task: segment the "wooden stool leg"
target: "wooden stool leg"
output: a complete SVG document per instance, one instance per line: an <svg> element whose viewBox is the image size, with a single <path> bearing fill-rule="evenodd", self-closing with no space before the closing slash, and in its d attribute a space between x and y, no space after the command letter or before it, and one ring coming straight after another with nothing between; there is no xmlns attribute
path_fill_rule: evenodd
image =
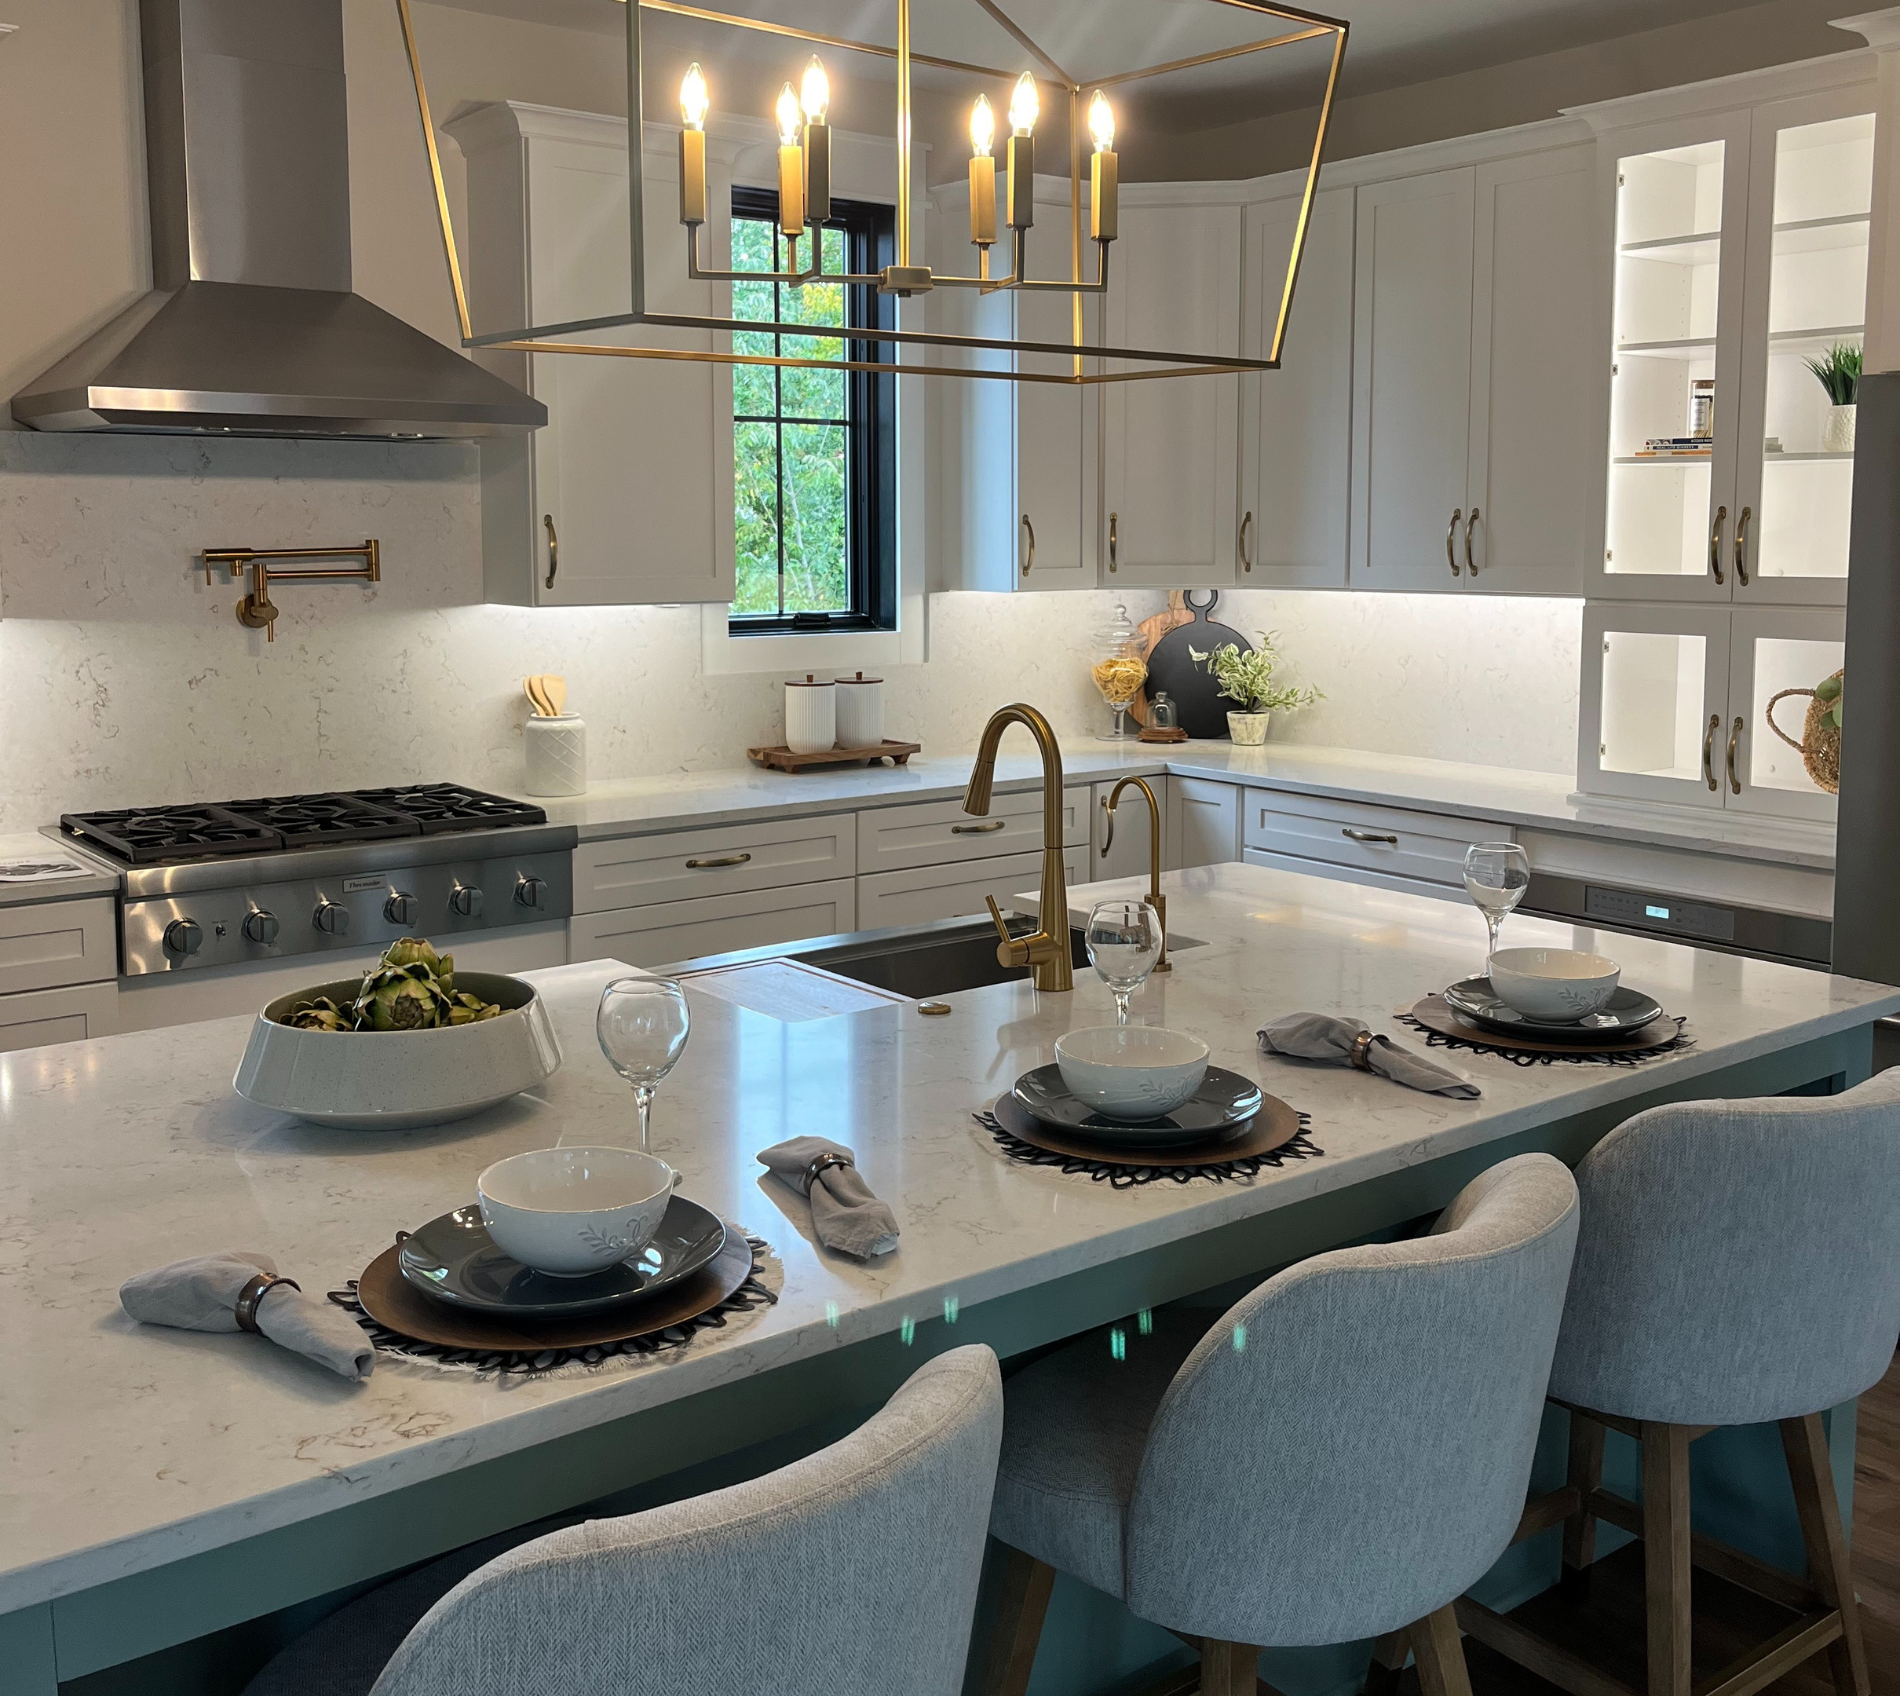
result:
<svg viewBox="0 0 1900 1696"><path fill-rule="evenodd" d="M1409 1647L1406 1632L1399 1631L1386 1634L1376 1640L1363 1689L1363 1696L1396 1696Z"/></svg>
<svg viewBox="0 0 1900 1696"><path fill-rule="evenodd" d="M1646 1584L1648 1696L1691 1696L1691 1564L1689 1481L1689 1427L1658 1422L1642 1423L1642 1513Z"/></svg>
<svg viewBox="0 0 1900 1696"><path fill-rule="evenodd" d="M1839 1610L1843 1633L1828 1649L1837 1696L1869 1696L1870 1686L1850 1565L1821 1415L1781 1420L1780 1428L1802 1530L1811 1579L1824 1607Z"/></svg>
<svg viewBox="0 0 1900 1696"><path fill-rule="evenodd" d="M1568 1443L1568 1483L1585 1498L1601 1487L1606 1428L1580 1411L1571 1410ZM1596 1560L1596 1518L1585 1508L1564 1523L1561 1577L1566 1589L1576 1590L1586 1569Z"/></svg>
<svg viewBox="0 0 1900 1696"><path fill-rule="evenodd" d="M1259 1650L1256 1646L1207 1638L1201 1642L1201 1696L1255 1696Z"/></svg>
<svg viewBox="0 0 1900 1696"><path fill-rule="evenodd" d="M1472 1696L1459 1630L1455 1621L1453 1607L1448 1605L1409 1627L1408 1634L1417 1665L1422 1696Z"/></svg>
<svg viewBox="0 0 1900 1696"><path fill-rule="evenodd" d="M1054 1568L1015 1548L1008 1547L982 1682L982 1696L1025 1696L1055 1578Z"/></svg>

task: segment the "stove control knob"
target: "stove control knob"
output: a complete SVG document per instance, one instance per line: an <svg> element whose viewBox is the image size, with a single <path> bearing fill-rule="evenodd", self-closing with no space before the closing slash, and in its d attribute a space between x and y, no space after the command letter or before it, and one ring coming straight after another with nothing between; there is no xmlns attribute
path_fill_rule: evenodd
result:
<svg viewBox="0 0 1900 1696"><path fill-rule="evenodd" d="M404 927L415 925L418 915L418 903L414 895L404 892L393 892L384 904L383 913L387 922Z"/></svg>
<svg viewBox="0 0 1900 1696"><path fill-rule="evenodd" d="M480 917L483 912L483 892L479 887L457 884L450 895L449 908L454 915L462 917Z"/></svg>
<svg viewBox="0 0 1900 1696"><path fill-rule="evenodd" d="M195 953L200 949L203 939L202 927L192 919L177 919L167 925L163 934L163 944L166 951L177 956L185 957Z"/></svg>
<svg viewBox="0 0 1900 1696"><path fill-rule="evenodd" d="M350 915L347 909L325 898L321 898L313 916L314 928L325 935L345 935L349 929Z"/></svg>
<svg viewBox="0 0 1900 1696"><path fill-rule="evenodd" d="M276 915L266 910L254 909L242 921L242 932L245 939L253 943L268 945L274 944L279 936L280 924Z"/></svg>
<svg viewBox="0 0 1900 1696"><path fill-rule="evenodd" d="M523 876L518 880L515 890L515 900L517 904L530 909L540 909L547 899L547 888L545 880L531 876Z"/></svg>

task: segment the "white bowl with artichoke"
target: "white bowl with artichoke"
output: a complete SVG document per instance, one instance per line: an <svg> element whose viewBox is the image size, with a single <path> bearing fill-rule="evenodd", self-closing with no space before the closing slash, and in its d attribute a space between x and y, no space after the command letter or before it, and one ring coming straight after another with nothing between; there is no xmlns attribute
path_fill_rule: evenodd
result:
<svg viewBox="0 0 1900 1696"><path fill-rule="evenodd" d="M259 1013L233 1083L239 1095L257 1104L331 1127L366 1130L400 1130L449 1122L483 1110L545 1081L561 1065L561 1051L544 1005L531 984L512 976L456 971L453 960L419 938L395 942L358 978L320 984L273 1001Z"/></svg>

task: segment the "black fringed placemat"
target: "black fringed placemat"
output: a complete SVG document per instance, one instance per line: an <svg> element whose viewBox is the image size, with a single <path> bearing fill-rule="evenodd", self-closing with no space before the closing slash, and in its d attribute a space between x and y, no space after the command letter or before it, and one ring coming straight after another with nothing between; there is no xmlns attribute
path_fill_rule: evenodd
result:
<svg viewBox="0 0 1900 1696"><path fill-rule="evenodd" d="M1324 1151L1309 1139L1310 1115L1287 1108L1296 1115L1298 1130L1272 1147L1226 1159L1202 1158L1171 1161L1159 1150L1151 1163L1099 1158L1037 1146L1008 1131L992 1110L973 1115L1007 1157L1022 1163L1053 1168L1068 1174L1084 1175L1118 1189L1168 1180L1183 1184L1202 1177L1216 1182L1250 1181L1264 1169L1279 1167L1289 1161L1323 1156Z"/></svg>
<svg viewBox="0 0 1900 1696"><path fill-rule="evenodd" d="M1411 1011L1395 1013L1395 1021L1426 1037L1426 1047L1489 1054L1524 1068L1554 1063L1633 1067L1656 1057L1693 1046L1695 1038L1687 1032L1685 1018L1665 1015L1655 1022L1669 1032L1652 1041L1623 1039L1617 1044L1592 1047L1550 1042L1521 1045L1508 1036L1485 1032L1459 1018L1438 996L1423 997Z"/></svg>

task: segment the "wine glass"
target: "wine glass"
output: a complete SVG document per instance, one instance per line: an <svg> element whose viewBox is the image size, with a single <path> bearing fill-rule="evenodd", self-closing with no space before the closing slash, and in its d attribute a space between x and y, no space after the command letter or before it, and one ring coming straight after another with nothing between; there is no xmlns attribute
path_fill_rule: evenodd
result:
<svg viewBox="0 0 1900 1696"><path fill-rule="evenodd" d="M1155 908L1148 901L1121 899L1100 902L1091 910L1085 932L1085 945L1090 961L1115 996L1118 1026L1129 1024L1129 998L1153 970L1163 947L1163 924Z"/></svg>
<svg viewBox="0 0 1900 1696"><path fill-rule="evenodd" d="M603 990L595 1024L600 1048L615 1070L633 1085L639 1120L639 1149L648 1152L650 1110L657 1084L669 1074L684 1050L691 1025L685 995L676 981L660 978L630 977L613 980Z"/></svg>
<svg viewBox="0 0 1900 1696"><path fill-rule="evenodd" d="M1464 865L1464 882L1469 896L1485 918L1490 933L1484 976L1489 976L1489 956L1498 950L1501 926L1505 916L1517 907L1527 893L1531 866L1525 850L1513 842L1473 844L1468 850Z"/></svg>

